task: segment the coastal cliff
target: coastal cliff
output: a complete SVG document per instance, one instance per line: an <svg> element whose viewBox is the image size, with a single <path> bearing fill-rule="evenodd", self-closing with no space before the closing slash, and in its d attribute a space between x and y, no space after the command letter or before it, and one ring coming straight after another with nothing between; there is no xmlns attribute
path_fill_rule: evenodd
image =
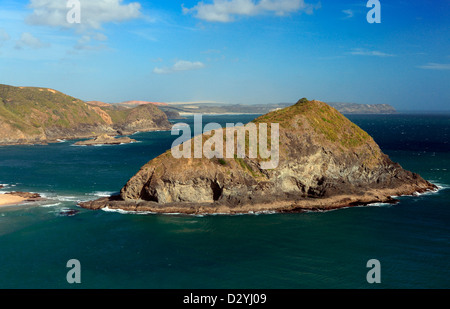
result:
<svg viewBox="0 0 450 309"><path fill-rule="evenodd" d="M264 115L252 120L255 125L279 123L279 161L277 166L271 169L263 169L262 164L265 160L260 157L228 158L175 158L172 148L146 164L126 184L121 190L119 195L79 204L83 207L97 209L104 207L135 211L148 211L162 213L240 213L266 211L286 212L312 210L324 210L378 202L394 202L393 196L408 195L437 188L418 175L404 169L384 154L374 140L364 131L326 103L302 99L293 105ZM203 144L208 138L204 133L202 138Z"/></svg>
<svg viewBox="0 0 450 309"><path fill-rule="evenodd" d="M0 145L25 144L39 144L53 142L59 139L75 139L96 137L103 134L116 135L126 135L139 131L168 130L172 127L165 114L154 105L144 105L133 108L120 108L107 105L88 103L55 90L47 88L29 87L16 87L0 84Z"/></svg>

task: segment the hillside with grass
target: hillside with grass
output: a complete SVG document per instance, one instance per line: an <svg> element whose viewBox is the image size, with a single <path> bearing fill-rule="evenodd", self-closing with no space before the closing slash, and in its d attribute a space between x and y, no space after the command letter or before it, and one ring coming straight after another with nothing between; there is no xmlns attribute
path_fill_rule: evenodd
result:
<svg viewBox="0 0 450 309"><path fill-rule="evenodd" d="M139 131L162 129L169 129L170 125L164 113L154 106L142 106L135 109L122 109L106 106L90 104L50 88L28 87L17 87L0 84L0 144L27 144L46 143L61 139L87 138L97 136L104 133L112 135L116 135L122 132L127 134Z"/></svg>

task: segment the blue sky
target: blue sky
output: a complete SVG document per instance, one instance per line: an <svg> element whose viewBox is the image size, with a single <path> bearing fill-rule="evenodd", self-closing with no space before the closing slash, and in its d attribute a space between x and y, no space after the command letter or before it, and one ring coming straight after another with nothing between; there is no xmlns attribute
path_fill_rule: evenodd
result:
<svg viewBox="0 0 450 309"><path fill-rule="evenodd" d="M128 100L143 100L167 102L200 101L231 103L265 103L294 102L303 97L329 102L380 103L390 104L400 110L450 110L450 1L381 1L381 23L368 24L366 16L371 8L366 7L367 1L295 0L171 0L160 1L79 0L81 17L80 24L67 22L67 0L0 0L0 83L18 86L36 86L53 88L84 100L98 100L112 103Z"/></svg>

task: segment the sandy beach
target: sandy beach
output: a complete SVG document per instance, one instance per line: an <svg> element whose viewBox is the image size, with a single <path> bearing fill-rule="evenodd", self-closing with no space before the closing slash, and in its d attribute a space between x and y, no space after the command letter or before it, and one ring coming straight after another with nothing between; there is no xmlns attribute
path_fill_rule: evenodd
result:
<svg viewBox="0 0 450 309"><path fill-rule="evenodd" d="M14 205L21 204L24 202L33 202L43 200L43 198L37 193L14 191L15 192L10 192L2 194L0 194L0 207L3 206L10 206Z"/></svg>
<svg viewBox="0 0 450 309"><path fill-rule="evenodd" d="M19 204L28 199L25 198L20 196L8 194L0 194L0 207L2 206L6 206L15 205Z"/></svg>

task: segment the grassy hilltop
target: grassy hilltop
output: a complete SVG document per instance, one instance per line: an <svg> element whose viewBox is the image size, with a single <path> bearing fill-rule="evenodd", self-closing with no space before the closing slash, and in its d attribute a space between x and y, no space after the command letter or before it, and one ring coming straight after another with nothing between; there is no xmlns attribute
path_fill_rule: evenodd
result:
<svg viewBox="0 0 450 309"><path fill-rule="evenodd" d="M92 137L104 133L114 135L118 133L128 134L133 132L164 128L167 129L170 125L165 114L153 105L140 106L132 109L109 106L98 106L94 104L88 104L81 100L52 89L35 87L17 87L0 84L0 144L42 143L58 139L66 139Z"/></svg>

